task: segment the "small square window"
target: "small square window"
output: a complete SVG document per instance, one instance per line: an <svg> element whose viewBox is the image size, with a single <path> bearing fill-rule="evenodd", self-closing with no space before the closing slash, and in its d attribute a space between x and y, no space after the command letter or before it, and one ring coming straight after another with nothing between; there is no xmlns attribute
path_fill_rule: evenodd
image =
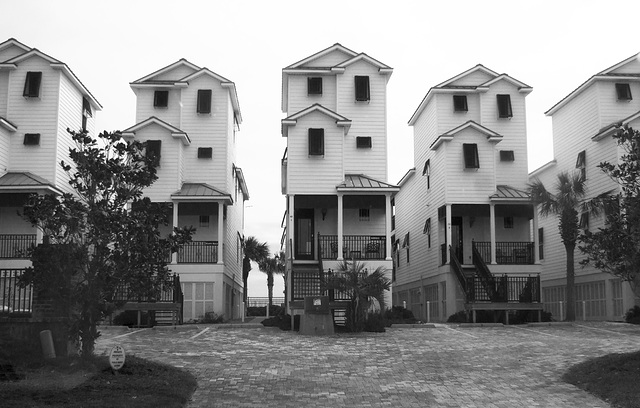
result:
<svg viewBox="0 0 640 408"><path fill-rule="evenodd" d="M322 77L309 77L307 79L308 91L308 95L322 95L323 93L323 86Z"/></svg>
<svg viewBox="0 0 640 408"><path fill-rule="evenodd" d="M632 96L630 88L630 84L626 83L616 83L615 85L617 96L617 100L622 101L628 101L632 100Z"/></svg>
<svg viewBox="0 0 640 408"><path fill-rule="evenodd" d="M500 153L500 161L509 161L513 162L514 160L514 151L512 150L501 150Z"/></svg>
<svg viewBox="0 0 640 408"><path fill-rule="evenodd" d="M476 169L479 168L479 158L478 153L477 144L463 144L463 151L465 166L465 168L472 168Z"/></svg>
<svg viewBox="0 0 640 408"><path fill-rule="evenodd" d="M197 113L206 114L211 113L211 108L212 90L208 89L199 89L197 95Z"/></svg>
<svg viewBox="0 0 640 408"><path fill-rule="evenodd" d="M198 149L198 158L212 158L212 147L201 147L199 148Z"/></svg>
<svg viewBox="0 0 640 408"><path fill-rule="evenodd" d="M202 228L208 228L209 226L210 219L209 215L200 215L199 218L199 227Z"/></svg>
<svg viewBox="0 0 640 408"><path fill-rule="evenodd" d="M504 228L507 229L513 229L514 227L514 220L512 216L508 216L504 217Z"/></svg>
<svg viewBox="0 0 640 408"><path fill-rule="evenodd" d="M370 101L370 91L369 76L355 76L355 97L356 101Z"/></svg>
<svg viewBox="0 0 640 408"><path fill-rule="evenodd" d="M154 92L154 107L159 108L166 108L168 105L169 91L167 90L158 90Z"/></svg>
<svg viewBox="0 0 640 408"><path fill-rule="evenodd" d="M356 137L356 144L357 148L371 148L372 146L372 142L371 137Z"/></svg>
<svg viewBox="0 0 640 408"><path fill-rule="evenodd" d="M39 94L42 77L42 72L30 72L27 72L23 93L23 97L32 97L36 98L39 97Z"/></svg>
<svg viewBox="0 0 640 408"><path fill-rule="evenodd" d="M359 221L370 221L370 210L367 208L363 208L359 209Z"/></svg>
<svg viewBox="0 0 640 408"><path fill-rule="evenodd" d="M159 164L161 156L161 140L146 140L146 157L152 158L157 166Z"/></svg>
<svg viewBox="0 0 640 408"><path fill-rule="evenodd" d="M308 132L308 148L310 156L320 156L324 155L324 129L320 128L310 128Z"/></svg>
<svg viewBox="0 0 640 408"><path fill-rule="evenodd" d="M23 145L39 145L40 138L40 134L38 133L28 133L24 135Z"/></svg>
<svg viewBox="0 0 640 408"><path fill-rule="evenodd" d="M468 110L467 100L467 96L465 95L453 95L454 112L467 112Z"/></svg>
<svg viewBox="0 0 640 408"><path fill-rule="evenodd" d="M497 96L498 114L499 118L510 118L513 116L512 111L512 107L510 97L510 95L498 94Z"/></svg>

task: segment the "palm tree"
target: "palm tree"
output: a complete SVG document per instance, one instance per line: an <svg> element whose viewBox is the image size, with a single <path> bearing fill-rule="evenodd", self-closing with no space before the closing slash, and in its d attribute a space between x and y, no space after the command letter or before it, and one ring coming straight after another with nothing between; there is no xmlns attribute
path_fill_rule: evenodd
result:
<svg viewBox="0 0 640 408"><path fill-rule="evenodd" d="M325 284L326 290L334 290L349 294L350 298L347 313L347 324L351 331L363 331L367 311L372 303L373 299L377 300L382 311L385 307L384 292L390 290L391 281L385 275L386 269L383 267L379 267L371 273L367 271L365 263L344 261L339 264L338 272L330 275Z"/></svg>
<svg viewBox="0 0 640 408"><path fill-rule="evenodd" d="M570 174L566 171L557 175L556 192L550 193L539 179L529 184L529 191L534 202L538 203L540 215L545 216L553 214L559 218L559 230L561 239L565 248L566 258L566 300L567 304L566 311L566 321L575 321L575 299L574 295L575 277L574 252L579 235L580 224L579 219L579 213L589 212L597 214L599 206L597 200L585 201L586 187L584 178L577 172Z"/></svg>
<svg viewBox="0 0 640 408"><path fill-rule="evenodd" d="M269 256L269 250L267 242L260 242L253 236L249 236L244 242L243 274L244 291L243 298L246 311L247 303L247 285L249 273L252 268L251 263L252 261L259 264Z"/></svg>
<svg viewBox="0 0 640 408"><path fill-rule="evenodd" d="M274 257L268 257L259 263L259 269L267 275L268 299L269 299L267 309L267 316L269 316L269 309L273 302L273 294L274 278L274 274L283 274L285 267L285 259L284 252L281 250L279 254L274 254Z"/></svg>

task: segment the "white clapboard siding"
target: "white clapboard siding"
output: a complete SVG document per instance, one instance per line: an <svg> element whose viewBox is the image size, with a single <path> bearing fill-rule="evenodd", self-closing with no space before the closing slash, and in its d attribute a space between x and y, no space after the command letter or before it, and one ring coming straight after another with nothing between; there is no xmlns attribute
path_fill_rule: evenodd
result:
<svg viewBox="0 0 640 408"><path fill-rule="evenodd" d="M334 120L317 111L304 116L298 120L295 126L290 127L288 137L288 165L290 170L288 174L288 194L335 194L335 187L344 180L344 174L342 166L343 158L343 145L344 133L343 128L336 125ZM324 156L308 156L308 128L324 128Z"/></svg>
<svg viewBox="0 0 640 408"><path fill-rule="evenodd" d="M9 132L5 127L0 126L0 176L5 173L5 169L9 169L10 144L10 138L13 133Z"/></svg>
<svg viewBox="0 0 640 408"><path fill-rule="evenodd" d="M136 123L142 122L148 118L154 116L178 128L181 127L180 119L181 107L181 98L182 88L140 88L136 90ZM168 107L154 107L154 98L156 90L165 90L169 91L168 102Z"/></svg>
<svg viewBox="0 0 640 408"><path fill-rule="evenodd" d="M640 111L640 82L619 81L630 85L632 100L628 101L624 100L620 101L618 100L615 86L616 82L610 81L600 81L595 84L599 104L600 124L600 128L605 127L615 122L617 122ZM639 67L637 72L640 72Z"/></svg>
<svg viewBox="0 0 640 408"><path fill-rule="evenodd" d="M157 75L152 78L153 80L162 81L177 81L194 73L197 70L182 64L172 69Z"/></svg>
<svg viewBox="0 0 640 408"><path fill-rule="evenodd" d="M493 76L480 70L477 70L464 76L448 84L447 86L477 86L483 84L488 81L495 78Z"/></svg>
<svg viewBox="0 0 640 408"><path fill-rule="evenodd" d="M481 117L480 94L459 94L467 96L468 112L455 112L453 108L453 96L457 94L445 93L439 93L434 96L430 103L435 103L437 110L437 134L433 136L436 137L469 121L473 121L481 125ZM433 143L434 137L429 143Z"/></svg>
<svg viewBox="0 0 640 408"><path fill-rule="evenodd" d="M438 117L437 106L437 101L432 100L423 110L413 126L414 144L414 160L417 170L423 168L427 158L427 155L431 152L430 147L437 136Z"/></svg>
<svg viewBox="0 0 640 408"><path fill-rule="evenodd" d="M57 128L60 79L61 71L51 69L50 64L39 57L35 56L20 63L16 69L10 72L9 80L7 118L19 128L11 137L11 145L10 168L14 171L29 171L54 183L57 163L56 158ZM25 80L28 71L37 71L42 72L42 78L39 98L24 98L23 93ZM24 146L23 142L25 133L40 133L40 144L36 146Z"/></svg>
<svg viewBox="0 0 640 408"><path fill-rule="evenodd" d="M298 112L314 104L319 104L333 111L336 111L336 74L322 76L323 88L322 95L308 95L307 79L311 77L317 77L321 75L309 74L307 75L287 75L288 85L288 114L290 115Z"/></svg>
<svg viewBox="0 0 640 408"><path fill-rule="evenodd" d="M342 62L352 58L352 56L339 50L335 50L315 59L304 64L304 67L332 67Z"/></svg>
<svg viewBox="0 0 640 408"><path fill-rule="evenodd" d="M171 195L181 188L181 181L178 176L180 164L180 157L183 153L183 146L180 141L172 137L170 133L164 128L158 125L152 124L137 131L135 139L141 142L149 140L161 140L161 157L157 172L158 180L143 192L153 201L168 201Z"/></svg>
<svg viewBox="0 0 640 408"><path fill-rule="evenodd" d="M7 119L7 108L8 96L9 78L10 74L9 71L0 71L0 117ZM2 60L0 57L0 61Z"/></svg>

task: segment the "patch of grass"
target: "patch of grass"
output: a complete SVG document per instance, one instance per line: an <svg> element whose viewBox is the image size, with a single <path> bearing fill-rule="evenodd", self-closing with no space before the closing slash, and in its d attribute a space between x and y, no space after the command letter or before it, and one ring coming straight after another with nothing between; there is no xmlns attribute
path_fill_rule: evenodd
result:
<svg viewBox="0 0 640 408"><path fill-rule="evenodd" d="M640 352L621 354L612 354L590 360L572 367L563 375L563 380L597 396L615 407L626 408L640 408L640 395L638 391L638 384L640 384Z"/></svg>
<svg viewBox="0 0 640 408"><path fill-rule="evenodd" d="M70 407L74 408L87 407L101 408L112 407L151 408L164 407L184 407L197 386L195 377L184 370L138 358L128 354L124 367L115 374L111 369L106 357L97 357L87 362L77 359L54 359L38 366L19 366L15 369L23 379L13 382L0 382L0 390L3 407Z"/></svg>

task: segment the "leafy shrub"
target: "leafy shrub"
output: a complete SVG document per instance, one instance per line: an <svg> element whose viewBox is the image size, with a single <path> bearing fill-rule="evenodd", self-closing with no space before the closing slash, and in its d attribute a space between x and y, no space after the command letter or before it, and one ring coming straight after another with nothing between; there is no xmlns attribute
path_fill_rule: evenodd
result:
<svg viewBox="0 0 640 408"><path fill-rule="evenodd" d="M625 320L627 323L636 324L640 324L640 306L637 305L632 308L628 310L628 311L625 315Z"/></svg>
<svg viewBox="0 0 640 408"><path fill-rule="evenodd" d="M287 314L280 314L275 316L268 319L263 319L262 324L266 327L277 327L284 331L291 330L291 315ZM300 323L300 315L294 315L294 330L299 331Z"/></svg>
<svg viewBox="0 0 640 408"><path fill-rule="evenodd" d="M468 318L468 313L465 311L460 311L456 313L449 316L447 320L448 323L467 323L469 319Z"/></svg>
<svg viewBox="0 0 640 408"><path fill-rule="evenodd" d="M417 322L414 316L412 311L401 306L394 306L390 309L386 310L384 314L384 318L392 323L409 323L409 324Z"/></svg>
<svg viewBox="0 0 640 408"><path fill-rule="evenodd" d="M385 327L389 325L384 318L381 313L370 313L364 323L364 331L369 332L386 332Z"/></svg>
<svg viewBox="0 0 640 408"><path fill-rule="evenodd" d="M222 323L224 322L223 315L219 315L214 312L206 312L204 317L202 321L202 323L211 323L215 324Z"/></svg>
<svg viewBox="0 0 640 408"><path fill-rule="evenodd" d="M132 310L127 310L120 313L113 318L113 325L124 326L128 326L130 327L138 325L138 311ZM140 324L143 325L146 323L146 325L153 325L153 317L150 313L146 311L141 311L141 317Z"/></svg>

